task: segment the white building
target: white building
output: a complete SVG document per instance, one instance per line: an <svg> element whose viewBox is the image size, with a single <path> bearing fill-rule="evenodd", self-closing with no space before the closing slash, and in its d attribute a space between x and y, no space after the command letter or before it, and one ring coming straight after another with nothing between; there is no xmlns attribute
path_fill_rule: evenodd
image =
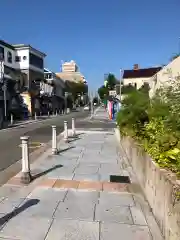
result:
<svg viewBox="0 0 180 240"><path fill-rule="evenodd" d="M134 86L138 89L142 87L145 83L151 84L151 80L152 76L161 70L161 67L142 68L139 68L138 64L135 64L133 69L128 70L124 70L123 73L122 79L123 85L132 85Z"/></svg>
<svg viewBox="0 0 180 240"><path fill-rule="evenodd" d="M57 111L61 111L62 109L63 104L65 104L65 82L60 78L53 72L46 68L44 68L44 77L45 81L41 86L41 95L42 99L44 96L49 96L51 97L52 109L53 112Z"/></svg>
<svg viewBox="0 0 180 240"><path fill-rule="evenodd" d="M55 95L61 98L64 98L65 85L64 81L60 78L53 72L46 68L44 68L44 77L46 81L45 84L53 84L55 87Z"/></svg>
<svg viewBox="0 0 180 240"><path fill-rule="evenodd" d="M165 66L158 72L154 75L152 77L150 80L150 89L149 93L150 97L153 97L157 89L162 88L160 87L165 87L170 85L171 81L175 81L180 79L180 56L173 60L168 64Z"/></svg>
<svg viewBox="0 0 180 240"><path fill-rule="evenodd" d="M22 94L22 96L27 103L28 101L28 107L29 113L33 115L35 110L40 104L38 103L39 99L40 91L40 82L44 80L44 59L46 55L42 52L36 49L29 45L21 44L15 45L9 44L1 40L0 41L0 55L3 60L4 68L4 76L7 81L8 86L10 84L18 85L19 90ZM7 95L9 94L8 89L12 89L12 87L7 87L7 91ZM9 96L6 97L10 99L11 97Z"/></svg>

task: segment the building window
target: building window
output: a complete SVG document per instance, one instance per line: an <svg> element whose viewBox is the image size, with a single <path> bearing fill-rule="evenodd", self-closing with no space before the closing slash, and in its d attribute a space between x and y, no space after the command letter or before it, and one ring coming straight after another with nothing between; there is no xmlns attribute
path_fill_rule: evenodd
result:
<svg viewBox="0 0 180 240"><path fill-rule="evenodd" d="M43 59L31 53L29 55L30 60L30 64L38 68L43 69L44 68L44 64Z"/></svg>
<svg viewBox="0 0 180 240"><path fill-rule="evenodd" d="M21 57L19 56L15 56L15 62L20 62L21 61Z"/></svg>
<svg viewBox="0 0 180 240"><path fill-rule="evenodd" d="M23 56L23 60L26 60L27 58L27 56Z"/></svg>
<svg viewBox="0 0 180 240"><path fill-rule="evenodd" d="M48 79L52 79L52 74L48 74Z"/></svg>
<svg viewBox="0 0 180 240"><path fill-rule="evenodd" d="M0 46L0 60L4 60L4 48Z"/></svg>
<svg viewBox="0 0 180 240"><path fill-rule="evenodd" d="M45 75L45 79L52 79L52 74L50 73L46 73Z"/></svg>
<svg viewBox="0 0 180 240"><path fill-rule="evenodd" d="M7 54L7 61L10 63L12 63L12 53L8 51Z"/></svg>

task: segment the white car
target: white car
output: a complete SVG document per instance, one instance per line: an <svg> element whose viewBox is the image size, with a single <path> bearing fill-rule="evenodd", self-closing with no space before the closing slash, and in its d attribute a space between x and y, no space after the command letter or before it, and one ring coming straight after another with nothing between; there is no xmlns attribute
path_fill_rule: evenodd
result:
<svg viewBox="0 0 180 240"><path fill-rule="evenodd" d="M84 109L85 111L89 111L90 110L89 106L85 106Z"/></svg>

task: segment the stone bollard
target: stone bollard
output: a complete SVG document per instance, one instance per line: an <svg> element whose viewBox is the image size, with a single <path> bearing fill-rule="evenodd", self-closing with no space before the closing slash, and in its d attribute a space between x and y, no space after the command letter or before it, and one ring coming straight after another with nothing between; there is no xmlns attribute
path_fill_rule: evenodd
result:
<svg viewBox="0 0 180 240"><path fill-rule="evenodd" d="M50 112L48 110L48 117L50 117Z"/></svg>
<svg viewBox="0 0 180 240"><path fill-rule="evenodd" d="M76 119L72 118L72 136L75 136L76 134L75 124L75 120Z"/></svg>
<svg viewBox="0 0 180 240"><path fill-rule="evenodd" d="M13 114L11 114L11 124L12 126L14 121L13 120Z"/></svg>
<svg viewBox="0 0 180 240"><path fill-rule="evenodd" d="M56 126L52 126L52 155L56 155L58 151L57 148L57 139Z"/></svg>
<svg viewBox="0 0 180 240"><path fill-rule="evenodd" d="M67 121L64 121L64 141L67 142L68 142L68 130Z"/></svg>
<svg viewBox="0 0 180 240"><path fill-rule="evenodd" d="M56 117L58 115L58 111L56 109Z"/></svg>
<svg viewBox="0 0 180 240"><path fill-rule="evenodd" d="M37 120L37 115L35 111L35 116L34 114L35 120Z"/></svg>
<svg viewBox="0 0 180 240"><path fill-rule="evenodd" d="M29 137L27 136L23 136L20 138L22 142L21 148L22 146L22 170L21 181L23 184L27 184L31 182L32 178L30 171L30 167L29 154Z"/></svg>

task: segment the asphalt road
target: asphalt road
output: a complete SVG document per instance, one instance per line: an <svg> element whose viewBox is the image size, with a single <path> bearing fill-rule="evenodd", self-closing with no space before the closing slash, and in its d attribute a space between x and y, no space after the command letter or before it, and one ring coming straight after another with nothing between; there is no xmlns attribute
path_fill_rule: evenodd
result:
<svg viewBox="0 0 180 240"><path fill-rule="evenodd" d="M73 116L76 120L76 124L80 126L81 126L81 121L83 124L82 120L88 116L89 112L84 112L80 111L82 112L73 112L67 115L59 116L40 122L38 122L21 126L15 128L11 128L0 131L0 171L4 170L5 169L17 161L21 159L21 149L19 146L21 142L20 141L20 137L24 135L26 135L30 137L30 142L35 142L46 143L51 140L52 136L52 130L51 126L56 124L57 128L57 134L61 133L63 130L64 120L68 120L68 126L70 129L71 125L71 120ZM34 151L36 149L30 148L30 152Z"/></svg>

